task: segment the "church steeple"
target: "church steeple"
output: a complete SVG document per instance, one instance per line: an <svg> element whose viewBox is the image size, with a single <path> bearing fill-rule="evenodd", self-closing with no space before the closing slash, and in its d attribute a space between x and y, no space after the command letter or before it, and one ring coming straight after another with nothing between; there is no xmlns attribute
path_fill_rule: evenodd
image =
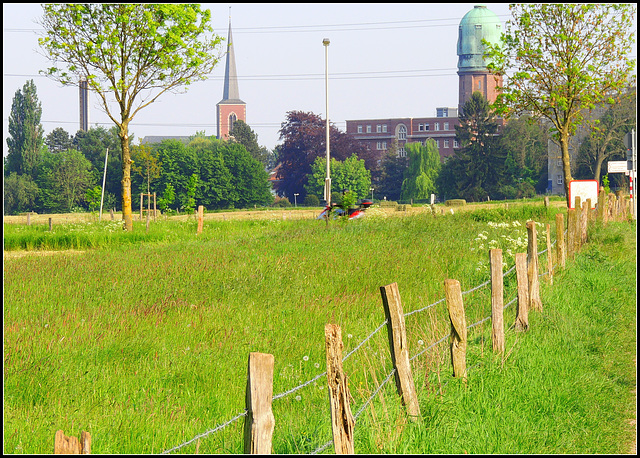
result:
<svg viewBox="0 0 640 458"><path fill-rule="evenodd" d="M238 120L246 121L246 104L240 99L239 94L234 47L232 36L231 21L229 18L229 27L227 47L226 65L223 94L223 98L217 105L217 125L218 127L217 138L222 139L228 139L229 134L233 127L233 123Z"/></svg>

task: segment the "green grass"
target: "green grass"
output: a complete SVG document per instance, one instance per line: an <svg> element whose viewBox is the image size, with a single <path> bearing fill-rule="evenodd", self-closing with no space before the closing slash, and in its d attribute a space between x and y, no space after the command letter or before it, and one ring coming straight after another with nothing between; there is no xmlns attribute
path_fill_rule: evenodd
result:
<svg viewBox="0 0 640 458"><path fill-rule="evenodd" d="M159 453L184 442L243 412L248 352L259 351L275 355L274 395L294 387L325 371L324 324L330 322L341 325L346 355L385 320L378 287L397 281L405 312L425 307L444 297L443 279L459 278L463 291L486 281L487 250L478 248L477 234L484 231L504 243L482 219L457 214L434 218L430 216L371 218L326 226L321 220L206 221L203 233L195 236L196 223L158 222L146 233L142 224L131 234L97 229L82 242L58 247L89 249L84 254L6 258L4 264L4 453L51 453L55 430L78 436L83 429L92 433L92 453ZM424 422L418 426L407 424L392 380L363 412L356 425L356 453L617 453L609 446L620 442L632 403L629 386L634 386L635 312L635 239L629 240L626 224L612 224L593 235L594 240L556 280L553 287L542 286L544 313L531 315L531 330L525 334L507 333L508 358L502 363L491 356L489 321L470 332L468 388L452 380L446 342L412 361ZM310 453L331 439L326 382L321 380L275 402L274 453ZM384 327L345 362L355 414L392 369ZM412 355L449 332L446 307L444 303L406 318ZM242 419L200 440L199 453L242 453ZM485 288L464 297L469 324L488 315L490 292ZM5 248L30 230L5 226ZM508 301L514 293L513 274L505 280ZM527 215L507 212L497 216L507 222ZM535 220L553 223L555 213L546 211ZM196 443L181 448L180 453L195 453ZM60 227L57 235L71 237L74 231ZM505 323L513 319L513 306L505 311ZM627 323L623 333L613 323Z"/></svg>

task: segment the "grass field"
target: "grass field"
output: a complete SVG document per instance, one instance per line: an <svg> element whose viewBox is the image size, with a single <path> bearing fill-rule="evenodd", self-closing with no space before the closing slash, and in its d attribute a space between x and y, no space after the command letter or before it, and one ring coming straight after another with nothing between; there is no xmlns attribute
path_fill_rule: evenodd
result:
<svg viewBox="0 0 640 458"><path fill-rule="evenodd" d="M78 436L84 429L92 434L92 453L158 453L175 447L243 413L248 352L256 351L275 354L274 396L298 386L325 371L324 323L340 324L347 355L385 321L378 287L397 281L405 312L426 309L406 317L410 352L413 356L450 332L445 303L428 307L444 297L443 280L457 278L465 291L488 280L488 248L502 247L508 267L514 265L510 252L521 252L526 219L550 223L555 241L555 209L536 206L474 210L434 218L427 211L396 218L381 214L346 223L282 217L281 213L257 220L210 218L196 237L196 220L158 221L147 232L142 221L131 234L110 230L110 222L67 223L45 228L4 223L5 248L59 252L45 256L7 256L4 261L4 453L52 453L55 430ZM635 385L635 223L613 223L591 231L591 241L550 286L541 281L544 312L530 315L531 330L524 334L507 331L507 351L502 359L491 355L490 321L474 327L469 336L469 380L466 388L452 378L446 342L429 349L412 361L423 420L418 426L407 423L391 379L361 412L356 424L356 453L620 453L634 434L625 422L635 414L632 390ZM274 453L312 453L331 439L326 381L322 378L274 401L275 426ZM344 362L353 398L352 411L358 412L392 370L384 326ZM178 453L242 453L242 417L221 430L179 449ZM490 291L486 287L465 296L467 323L475 323L490 314ZM515 295L514 274L505 277L505 303ZM505 310L505 324L513 323L514 306ZM539 250L547 248L539 235Z"/></svg>

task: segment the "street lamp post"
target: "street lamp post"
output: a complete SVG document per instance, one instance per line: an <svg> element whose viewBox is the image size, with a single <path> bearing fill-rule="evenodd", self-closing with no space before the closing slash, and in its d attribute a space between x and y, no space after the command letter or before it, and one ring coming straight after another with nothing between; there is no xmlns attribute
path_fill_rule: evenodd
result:
<svg viewBox="0 0 640 458"><path fill-rule="evenodd" d="M327 38L323 38L323 44L325 48L325 72L326 116L326 164L325 195L325 200L328 207L331 205L331 189L330 166L330 148L329 139L330 135L329 128L329 111L328 107L329 103L328 86L328 47L331 41Z"/></svg>
<svg viewBox="0 0 640 458"><path fill-rule="evenodd" d="M300 194L298 193L294 193L294 205L297 209L297 196Z"/></svg>
<svg viewBox="0 0 640 458"><path fill-rule="evenodd" d="M374 188L372 187L370 187L371 195L371 199L373 202L373 194Z"/></svg>

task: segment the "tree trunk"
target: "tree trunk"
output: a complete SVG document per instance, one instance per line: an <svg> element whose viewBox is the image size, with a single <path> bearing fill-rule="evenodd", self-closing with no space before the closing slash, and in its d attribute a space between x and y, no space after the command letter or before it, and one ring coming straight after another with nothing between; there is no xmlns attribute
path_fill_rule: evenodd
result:
<svg viewBox="0 0 640 458"><path fill-rule="evenodd" d="M572 180L571 171L571 159L569 153L569 135L568 130L566 127L560 131L560 144L562 157L563 167L564 183L565 197L567 201L567 208L571 207L569 191L569 184Z"/></svg>
<svg viewBox="0 0 640 458"><path fill-rule="evenodd" d="M128 124L124 121L120 126L119 134L122 152L122 178L121 182L122 186L122 210L124 225L124 230L128 231L132 231L132 210L131 187L131 166L132 162L130 154L128 131Z"/></svg>

